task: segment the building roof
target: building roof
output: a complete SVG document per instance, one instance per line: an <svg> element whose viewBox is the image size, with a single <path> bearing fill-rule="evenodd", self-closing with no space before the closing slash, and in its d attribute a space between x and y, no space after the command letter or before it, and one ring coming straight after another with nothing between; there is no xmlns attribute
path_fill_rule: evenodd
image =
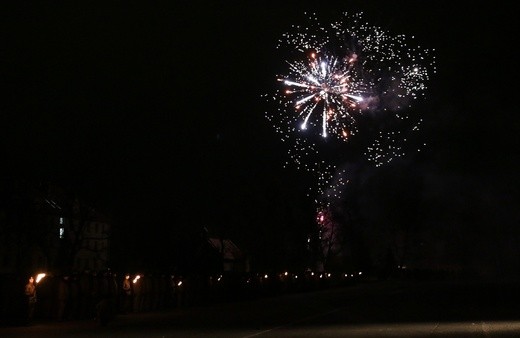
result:
<svg viewBox="0 0 520 338"><path fill-rule="evenodd" d="M225 259L234 260L238 259L242 257L242 252L234 242L229 239L209 238L208 241L213 248L222 254L222 258Z"/></svg>

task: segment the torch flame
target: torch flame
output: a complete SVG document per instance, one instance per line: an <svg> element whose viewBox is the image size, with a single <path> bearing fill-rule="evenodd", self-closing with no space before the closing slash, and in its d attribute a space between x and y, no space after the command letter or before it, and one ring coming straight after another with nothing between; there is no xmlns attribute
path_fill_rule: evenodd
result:
<svg viewBox="0 0 520 338"><path fill-rule="evenodd" d="M47 275L44 273L39 273L36 277L35 282L38 283Z"/></svg>

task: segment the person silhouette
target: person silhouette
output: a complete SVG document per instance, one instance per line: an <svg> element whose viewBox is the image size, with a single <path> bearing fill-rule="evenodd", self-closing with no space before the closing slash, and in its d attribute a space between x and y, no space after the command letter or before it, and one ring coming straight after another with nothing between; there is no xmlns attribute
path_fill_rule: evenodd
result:
<svg viewBox="0 0 520 338"><path fill-rule="evenodd" d="M32 322L34 315L35 308L37 300L36 285L33 276L30 276L28 282L25 286L25 294L27 297L27 322L28 324Z"/></svg>

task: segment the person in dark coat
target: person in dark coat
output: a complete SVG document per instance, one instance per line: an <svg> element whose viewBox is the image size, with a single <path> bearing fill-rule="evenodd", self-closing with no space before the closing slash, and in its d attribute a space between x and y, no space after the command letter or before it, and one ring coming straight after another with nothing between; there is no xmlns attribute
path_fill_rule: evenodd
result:
<svg viewBox="0 0 520 338"><path fill-rule="evenodd" d="M27 322L28 324L32 322L36 305L37 300L36 285L33 276L30 276L28 282L25 286L25 294L27 297Z"/></svg>
<svg viewBox="0 0 520 338"><path fill-rule="evenodd" d="M123 292L122 312L124 313L128 313L132 311L132 299L133 295L132 288L132 284L130 280L130 275L126 274L123 280L122 290Z"/></svg>

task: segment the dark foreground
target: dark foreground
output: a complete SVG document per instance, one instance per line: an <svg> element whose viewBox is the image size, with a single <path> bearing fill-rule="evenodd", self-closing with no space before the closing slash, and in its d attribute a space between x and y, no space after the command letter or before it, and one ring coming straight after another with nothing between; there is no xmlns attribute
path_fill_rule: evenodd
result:
<svg viewBox="0 0 520 338"><path fill-rule="evenodd" d="M29 326L0 328L0 338L18 337L189 337L414 337L520 337L520 284L516 282L412 282L390 281L386 282L368 282L350 286L312 292L290 294L245 301L180 308L165 312L119 315L104 327L92 320L57 322L35 322Z"/></svg>

